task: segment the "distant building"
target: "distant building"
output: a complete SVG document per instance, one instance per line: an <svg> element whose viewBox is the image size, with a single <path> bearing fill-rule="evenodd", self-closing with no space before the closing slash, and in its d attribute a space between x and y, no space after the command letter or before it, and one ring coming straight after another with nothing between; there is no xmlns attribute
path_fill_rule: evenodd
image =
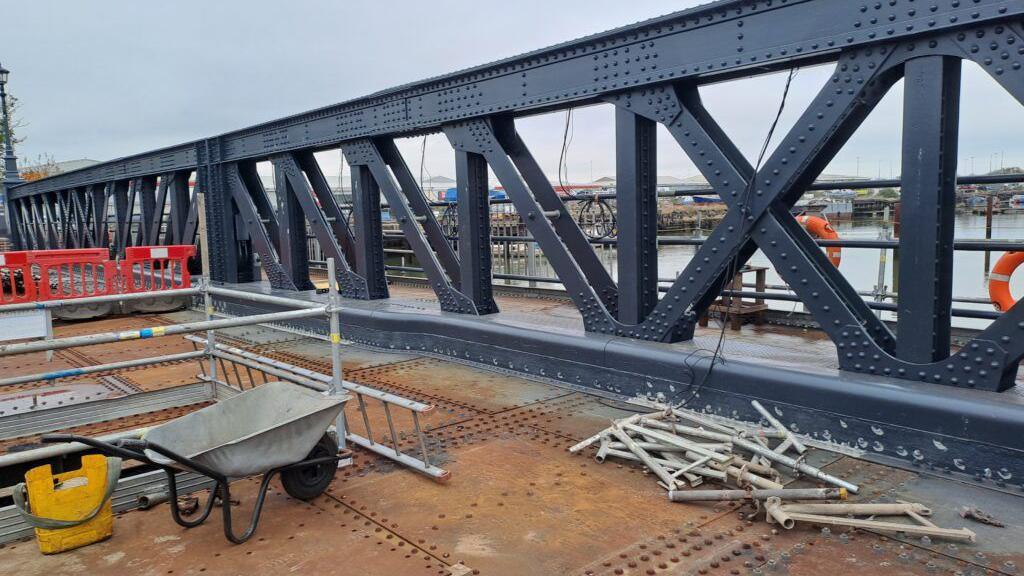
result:
<svg viewBox="0 0 1024 576"><path fill-rule="evenodd" d="M433 176L423 181L422 185L423 193L431 200L442 200L448 189L452 188L457 184L454 179L444 176Z"/></svg>
<svg viewBox="0 0 1024 576"><path fill-rule="evenodd" d="M686 181L680 179L669 175L663 175L657 177L657 187L659 191L671 191L688 189ZM585 187L590 188L594 187L608 191L613 191L616 187L616 179L611 177L606 176L596 180L590 185L572 185L575 187Z"/></svg>
<svg viewBox="0 0 1024 576"><path fill-rule="evenodd" d="M79 159L59 162L50 162L21 168L19 172L24 179L30 181L89 167L100 163L99 161L90 159Z"/></svg>

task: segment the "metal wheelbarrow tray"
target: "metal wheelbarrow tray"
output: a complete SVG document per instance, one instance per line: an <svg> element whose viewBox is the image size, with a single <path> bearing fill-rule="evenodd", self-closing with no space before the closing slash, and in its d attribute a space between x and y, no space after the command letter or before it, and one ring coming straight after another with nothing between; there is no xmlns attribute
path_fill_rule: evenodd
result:
<svg viewBox="0 0 1024 576"><path fill-rule="evenodd" d="M225 536L232 542L243 543L255 532L269 483L280 472L282 485L288 494L298 499L308 500L322 494L334 477L338 460L349 454L339 454L337 441L326 431L340 413L349 397L345 395L329 396L286 382L271 382L249 390L149 430L141 440L125 439L112 444L81 436L58 434L43 436L45 442L81 442L108 454L141 461L161 468L167 473L169 502L173 519L181 526L191 528L202 524L210 514L216 499L220 499L223 512ZM185 518L178 505L175 473L180 470L192 471L210 477L217 484L197 517ZM242 535L236 536L232 528L229 486L230 480L263 474L249 527Z"/></svg>

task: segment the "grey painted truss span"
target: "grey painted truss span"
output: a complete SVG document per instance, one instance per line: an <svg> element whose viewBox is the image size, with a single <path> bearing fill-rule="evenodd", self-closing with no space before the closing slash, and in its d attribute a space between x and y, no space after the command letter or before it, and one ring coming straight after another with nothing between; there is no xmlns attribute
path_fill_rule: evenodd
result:
<svg viewBox="0 0 1024 576"><path fill-rule="evenodd" d="M210 138L136 155L12 188L10 211L15 242L24 249L106 245L119 252L131 244L194 243L198 202L188 183L193 176L205 199L212 278L217 281L249 282L264 273L276 289L308 289L307 229L336 261L343 294L354 299L387 299L380 204L385 198L443 310L474 317L499 311L492 296L487 181L490 168L580 312L588 333L663 344L692 339L696 322L719 295L732 270L760 249L836 345L841 370L861 377L1000 392L1012 388L1024 350L1024 307L1011 308L959 351L949 347L954 239L952 222L961 62L975 62L1019 102L1024 104L1024 0L727 0ZM898 300L896 331L882 323L789 212L888 91L900 79L906 79L903 139L901 289L912 296ZM614 282L517 131L518 118L595 103L615 107L619 220L620 282ZM822 63L833 71L772 155L757 167L744 157L700 100L701 85ZM655 130L660 123L674 137L676 152L690 157L728 207L727 215L660 299L657 282L657 238L650 225L656 215ZM396 147L395 138L430 133L445 133L456 157L459 243L449 240ZM340 146L352 168L353 209L348 215L338 206L312 153ZM265 160L275 164L276 205L271 201L254 165ZM112 201L115 222L102 218Z"/></svg>
<svg viewBox="0 0 1024 576"><path fill-rule="evenodd" d="M487 318L453 314L421 314L373 303L351 303L342 310L343 335L354 343L387 350L406 350L535 379L612 398L678 404L709 414L754 423L762 420L749 401L759 399L792 429L835 449L860 454L867 458L962 478L990 487L1017 491L1024 489L1024 400L1016 393L1002 394L923 383L904 382L896 386L891 379L869 375L845 374L831 370L786 369L732 358L717 362L710 372L711 354L605 335L573 336L498 323ZM217 309L232 316L269 312L272 307L227 299L216 301ZM324 334L326 329L323 320L290 321L286 327L303 333Z"/></svg>

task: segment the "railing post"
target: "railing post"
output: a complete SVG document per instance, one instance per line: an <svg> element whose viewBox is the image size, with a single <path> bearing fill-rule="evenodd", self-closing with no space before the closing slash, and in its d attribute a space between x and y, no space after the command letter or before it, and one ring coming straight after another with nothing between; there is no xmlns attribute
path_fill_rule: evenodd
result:
<svg viewBox="0 0 1024 576"><path fill-rule="evenodd" d="M329 395L340 395L345 393L342 382L342 369L340 319L340 302L334 258L327 258L328 280L328 305L327 309L329 313L332 369L332 374ZM338 441L339 450L346 448L346 440L345 436L347 432L344 409L339 414L335 422Z"/></svg>
<svg viewBox="0 0 1024 576"><path fill-rule="evenodd" d="M209 290L211 279L210 253L208 241L208 234L205 203L206 197L205 191L197 191L195 194L197 203L199 235L202 249L201 256L202 270L201 289L203 294L205 318L207 321L212 320L213 312L213 303L212 296ZM208 373L211 382L217 382L217 368L214 353L216 347L214 330L207 330L206 349L205 349L209 363Z"/></svg>

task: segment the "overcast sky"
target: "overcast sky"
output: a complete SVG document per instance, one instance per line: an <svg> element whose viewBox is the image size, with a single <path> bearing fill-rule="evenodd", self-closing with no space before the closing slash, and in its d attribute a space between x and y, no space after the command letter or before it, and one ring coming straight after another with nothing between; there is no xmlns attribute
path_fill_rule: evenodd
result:
<svg viewBox="0 0 1024 576"><path fill-rule="evenodd" d="M86 158L104 160L217 134L275 118L365 95L377 90L479 64L700 4L694 0L557 0L440 0L424 1L306 0L177 0L169 2L141 2L137 0L35 0L8 5L0 49L0 62L11 71L9 90L21 98L25 141L17 151L25 163L47 153L59 161ZM1024 109L972 64L965 66L959 173L986 173L991 166L1024 164ZM782 93L784 74L702 88L706 104L748 156L755 156ZM901 86L897 86L829 168L829 173L886 177L899 174ZM578 183L614 173L613 114L609 106L576 110L567 165L570 180ZM556 174L565 114L559 113L519 121L520 131L550 176ZM829 67L800 70L778 133L785 133L828 76ZM664 134L659 147L659 174L682 177L696 174L696 169ZM454 161L446 140L441 135L427 138L426 170L433 175L454 176ZM399 143L413 171L419 171L421 139ZM340 168L337 155L320 155L325 173L334 178Z"/></svg>

